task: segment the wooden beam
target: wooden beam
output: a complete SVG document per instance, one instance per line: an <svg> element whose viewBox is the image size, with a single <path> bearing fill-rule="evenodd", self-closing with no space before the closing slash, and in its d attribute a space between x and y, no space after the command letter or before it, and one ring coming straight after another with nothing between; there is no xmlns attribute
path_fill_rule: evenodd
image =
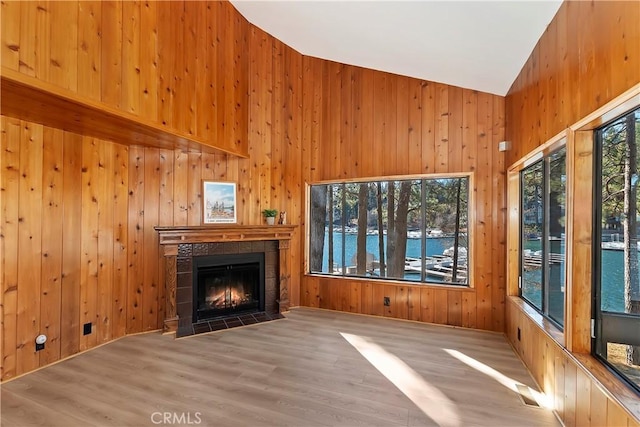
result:
<svg viewBox="0 0 640 427"><path fill-rule="evenodd" d="M1 92L0 107L3 115L33 122L84 135L130 145L139 145L169 149L179 149L229 154L244 158L248 158L248 147L242 146L231 149L218 146L216 142L185 134L99 102L80 96L75 93L2 66L0 82Z"/></svg>

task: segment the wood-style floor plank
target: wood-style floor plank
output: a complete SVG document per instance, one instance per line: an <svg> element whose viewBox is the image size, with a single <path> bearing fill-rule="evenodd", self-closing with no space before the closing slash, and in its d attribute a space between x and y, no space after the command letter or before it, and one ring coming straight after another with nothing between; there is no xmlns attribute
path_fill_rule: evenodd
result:
<svg viewBox="0 0 640 427"><path fill-rule="evenodd" d="M405 364L430 386L434 387L450 401L461 425L489 426L510 425L555 426L560 425L550 410L525 406L516 393L495 380L453 357L447 350L454 350L490 367L513 380L534 388L534 382L503 337L499 334L306 308L296 308L286 315L286 319L175 340L157 333L129 336L2 385L2 426L152 426L166 413L173 415L172 424L218 426L437 426L438 413L425 413L346 340L341 333L358 336Z"/></svg>

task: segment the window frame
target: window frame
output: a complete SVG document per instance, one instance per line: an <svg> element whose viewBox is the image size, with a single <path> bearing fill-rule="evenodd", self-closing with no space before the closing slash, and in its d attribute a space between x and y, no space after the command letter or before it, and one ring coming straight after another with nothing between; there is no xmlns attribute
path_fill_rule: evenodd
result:
<svg viewBox="0 0 640 427"><path fill-rule="evenodd" d="M559 331L564 332L567 315L566 307L567 299L568 270L567 265L567 245L568 237L567 228L565 223L565 259L563 281L565 290L562 303L563 309L563 319L562 324L550 314L550 275L548 262L550 255L549 222L550 218L550 191L551 169L550 164L553 155L564 149L565 153L565 178L567 173L568 160L567 155L568 151L567 138L563 137L546 150L538 152L527 160L518 172L519 186L519 201L518 206L519 218L518 267L518 295L522 300L555 326ZM541 248L542 253L541 264L542 275L541 292L541 306L537 307L534 302L527 298L523 293L524 288L523 284L524 266L523 259L525 247L524 228L524 194L525 190L524 181L524 174L536 166L541 164L542 182L542 195L541 199L542 205ZM568 214L567 197L568 187L565 179L565 218Z"/></svg>
<svg viewBox="0 0 640 427"><path fill-rule="evenodd" d="M594 192L593 203L593 217L592 290L592 317L591 354L617 377L628 385L636 394L640 395L640 384L633 382L602 354L601 347L606 346L609 341L605 335L603 318L607 318L607 323L614 323L619 327L606 329L615 329L617 332L609 331L612 337L629 342L635 340L632 335L622 331L625 323L640 323L640 315L633 315L628 313L602 310L602 199L603 132L606 127L625 117L640 110L640 103L618 115L600 123L593 131L594 160L593 183ZM640 341L636 336L639 346Z"/></svg>
<svg viewBox="0 0 640 427"><path fill-rule="evenodd" d="M349 179L323 180L306 183L306 199L305 232L306 240L304 246L304 274L308 276L315 276L344 279L367 280L389 282L406 285L444 287L461 290L474 288L474 274L475 218L475 176L474 172L423 174L364 177ZM425 180L448 179L454 178L467 178L467 283L458 283L436 282L422 279L423 273L421 275L421 280L408 280L396 277L386 277L364 276L353 274L331 274L327 272L312 272L310 268L310 247L309 242L311 223L311 188L316 185L373 183L381 181L420 181L421 193L423 193ZM424 255L424 242L421 242L421 255ZM426 239L423 231L421 239ZM343 235L345 226L343 221Z"/></svg>
<svg viewBox="0 0 640 427"><path fill-rule="evenodd" d="M543 204L542 215L541 234L540 241L544 242L543 238L546 230L546 204L544 199L546 198L545 159L544 157L531 163L519 171L520 189L519 202L519 210L520 214L519 223L520 230L519 237L519 296L528 304L542 314L542 309L545 305L545 297L546 293L543 286L541 290L541 295L540 308L532 301L524 295L523 277L524 265L523 261L524 245L525 240L524 237L525 232L524 228L525 218L524 199L525 187L524 183L525 173L538 165L541 167L542 179L542 188L541 190L543 198L541 202ZM546 265L542 261L541 270L542 282L545 283L546 269ZM545 254L545 245L541 243L541 250L544 258Z"/></svg>

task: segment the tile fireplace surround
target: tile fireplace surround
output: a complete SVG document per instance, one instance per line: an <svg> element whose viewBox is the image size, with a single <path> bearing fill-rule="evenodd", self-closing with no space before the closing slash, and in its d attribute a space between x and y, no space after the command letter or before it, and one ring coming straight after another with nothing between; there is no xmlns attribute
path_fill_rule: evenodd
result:
<svg viewBox="0 0 640 427"><path fill-rule="evenodd" d="M159 237L159 243L164 264L164 281L166 300L164 325L163 329L165 333L177 333L179 327L191 326L192 319L189 313L192 307L178 308L178 288L185 289L187 284L178 281L189 281L190 287L192 275L190 274L191 258L195 256L225 253L264 252L267 258L271 254L276 257L273 267L277 267L273 289L278 305L270 309L276 313L287 311L289 307L290 258L289 253L289 246L295 227L290 225L262 226L242 225L209 225L205 226L173 227L156 227ZM188 264L189 268L182 272L183 268L178 265L183 263Z"/></svg>

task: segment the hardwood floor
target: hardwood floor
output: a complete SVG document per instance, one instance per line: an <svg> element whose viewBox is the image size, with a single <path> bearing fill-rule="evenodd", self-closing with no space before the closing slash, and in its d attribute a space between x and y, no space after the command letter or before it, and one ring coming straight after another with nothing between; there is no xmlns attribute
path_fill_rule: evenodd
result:
<svg viewBox="0 0 640 427"><path fill-rule="evenodd" d="M298 307L286 315L286 319L175 340L156 333L128 337L1 385L2 426L142 426L165 425L248 426L421 426L425 425L554 426L560 425L550 410L523 405L518 394L480 370L533 387L533 381L504 338L497 334ZM362 354L346 338L361 345ZM482 363L478 369L469 365ZM404 394L394 384L404 387Z"/></svg>

